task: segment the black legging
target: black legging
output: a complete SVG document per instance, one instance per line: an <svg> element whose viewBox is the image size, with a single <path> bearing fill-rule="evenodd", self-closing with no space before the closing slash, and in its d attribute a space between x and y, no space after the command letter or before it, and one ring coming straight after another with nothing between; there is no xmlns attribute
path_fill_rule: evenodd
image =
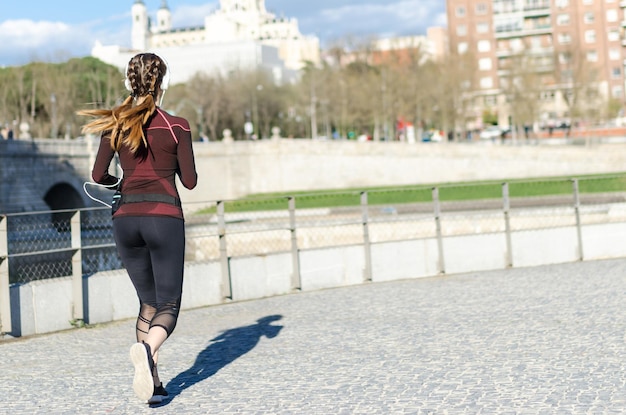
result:
<svg viewBox="0 0 626 415"><path fill-rule="evenodd" d="M143 318L145 323L149 322L149 327L158 326L166 330L168 336L172 333L176 325L181 301L184 263L185 240L184 221L177 218L158 216L139 216L135 217L118 217L113 219L113 229L118 252L136 290L140 303L140 309L138 323Z"/></svg>

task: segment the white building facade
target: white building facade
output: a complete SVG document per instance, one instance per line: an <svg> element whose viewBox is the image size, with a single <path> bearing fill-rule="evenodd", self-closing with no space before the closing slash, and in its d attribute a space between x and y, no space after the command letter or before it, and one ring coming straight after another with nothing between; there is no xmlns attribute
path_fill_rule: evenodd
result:
<svg viewBox="0 0 626 415"><path fill-rule="evenodd" d="M138 52L149 51L159 54L167 60L171 70L173 83L183 83L198 72L224 75L233 70L242 70L264 69L272 72L277 82L287 82L293 79L298 71L309 61L317 65L320 61L319 38L312 36L305 36L300 33L297 19L279 18L265 9L265 0L220 0L220 8L204 18L204 26L181 28L172 28L172 16L166 0L162 0L156 15L156 22L151 21L147 7L143 0L136 0L131 8L132 18L131 49L115 46L107 46L97 43L92 50L92 56L123 69L129 59Z"/></svg>

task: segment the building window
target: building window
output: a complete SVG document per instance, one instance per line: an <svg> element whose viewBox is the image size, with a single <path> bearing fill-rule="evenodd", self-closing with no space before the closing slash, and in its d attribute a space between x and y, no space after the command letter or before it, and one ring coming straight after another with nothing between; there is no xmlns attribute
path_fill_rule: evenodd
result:
<svg viewBox="0 0 626 415"><path fill-rule="evenodd" d="M618 20L618 11L615 9L609 9L611 10L607 10L606 14L607 18L607 22L617 22Z"/></svg>
<svg viewBox="0 0 626 415"><path fill-rule="evenodd" d="M485 106L492 107L496 105L497 103L497 97L493 95L488 95L484 97L484 102Z"/></svg>
<svg viewBox="0 0 626 415"><path fill-rule="evenodd" d="M595 30L586 30L585 33L585 42L588 43L595 43L596 41L596 34Z"/></svg>
<svg viewBox="0 0 626 415"><path fill-rule="evenodd" d="M571 37L569 33L559 33L558 36L558 42L561 44L569 44L571 41Z"/></svg>
<svg viewBox="0 0 626 415"><path fill-rule="evenodd" d="M564 81L568 81L572 79L572 70L570 69L566 69L561 71L561 79Z"/></svg>
<svg viewBox="0 0 626 415"><path fill-rule="evenodd" d="M609 51L609 59L612 60L620 60L621 56L621 50L616 48L610 48Z"/></svg>
<svg viewBox="0 0 626 415"><path fill-rule="evenodd" d="M584 15L584 23L587 24L592 24L594 21L594 13L592 12L586 12Z"/></svg>
<svg viewBox="0 0 626 415"><path fill-rule="evenodd" d="M593 4L593 0L583 0L582 3L586 5L590 5Z"/></svg>
<svg viewBox="0 0 626 415"><path fill-rule="evenodd" d="M612 97L617 99L622 98L623 92L623 90L621 86L613 86L612 89Z"/></svg>
<svg viewBox="0 0 626 415"><path fill-rule="evenodd" d="M534 49L538 49L542 47L542 41L541 37L535 36L530 39L531 47Z"/></svg>
<svg viewBox="0 0 626 415"><path fill-rule="evenodd" d="M476 29L477 33L489 33L489 23L483 22L477 24Z"/></svg>
<svg viewBox="0 0 626 415"><path fill-rule="evenodd" d="M556 0L556 6L560 9L564 9L568 7L569 7L569 0Z"/></svg>
<svg viewBox="0 0 626 415"><path fill-rule="evenodd" d="M558 59L560 64L568 64L571 60L571 54L568 52L560 52L558 55Z"/></svg>
<svg viewBox="0 0 626 415"><path fill-rule="evenodd" d="M510 40L510 48L515 52L519 52L523 50L524 49L524 45L521 38L515 38Z"/></svg>
<svg viewBox="0 0 626 415"><path fill-rule="evenodd" d="M612 78L617 79L621 78L622 72L620 67L614 67L611 72Z"/></svg>
<svg viewBox="0 0 626 415"><path fill-rule="evenodd" d="M490 77L484 77L480 79L480 86L482 89L486 89L493 88L493 79Z"/></svg>
<svg viewBox="0 0 626 415"><path fill-rule="evenodd" d="M516 0L495 0L491 3L493 3L493 13L495 14L510 13L514 12L521 11L519 3L518 5Z"/></svg>
<svg viewBox="0 0 626 415"><path fill-rule="evenodd" d="M478 43L477 48L479 52L489 52L491 49L491 44L489 40L480 40Z"/></svg>
<svg viewBox="0 0 626 415"><path fill-rule="evenodd" d="M466 42L462 42L458 44L457 49L457 50L459 54L463 54L467 52L468 48L468 43Z"/></svg>
<svg viewBox="0 0 626 415"><path fill-rule="evenodd" d="M557 25L561 26L565 26L570 24L570 18L569 14L558 14L556 20Z"/></svg>
<svg viewBox="0 0 626 415"><path fill-rule="evenodd" d="M597 62L598 60L598 56L597 51L593 50L591 50L587 52L587 61L592 62Z"/></svg>
<svg viewBox="0 0 626 415"><path fill-rule="evenodd" d="M509 18L504 20L498 20L494 22L495 33L522 31L522 25L520 20L516 18Z"/></svg>
<svg viewBox="0 0 626 415"><path fill-rule="evenodd" d="M620 34L619 29L615 28L612 28L608 30L608 40L611 41L619 41L620 39Z"/></svg>
<svg viewBox="0 0 626 415"><path fill-rule="evenodd" d="M480 3L476 4L476 8L475 8L477 16L478 15L482 15L487 14L488 9L486 3Z"/></svg>
<svg viewBox="0 0 626 415"><path fill-rule="evenodd" d="M487 71L492 69L492 59L490 58L480 58L478 64L479 62L479 70L483 71Z"/></svg>
<svg viewBox="0 0 626 415"><path fill-rule="evenodd" d="M458 6L456 9L456 16L459 17L465 17L466 13L466 10L464 6Z"/></svg>
<svg viewBox="0 0 626 415"><path fill-rule="evenodd" d="M527 10L533 10L545 8L550 8L549 2L544 0L525 0L524 3L524 9Z"/></svg>
<svg viewBox="0 0 626 415"><path fill-rule="evenodd" d="M456 31L458 36L466 36L467 34L467 26L465 25L458 25Z"/></svg>

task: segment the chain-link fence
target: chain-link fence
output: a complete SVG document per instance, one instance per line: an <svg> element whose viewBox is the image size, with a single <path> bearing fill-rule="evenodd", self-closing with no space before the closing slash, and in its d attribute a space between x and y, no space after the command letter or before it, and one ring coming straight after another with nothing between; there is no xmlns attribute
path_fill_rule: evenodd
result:
<svg viewBox="0 0 626 415"><path fill-rule="evenodd" d="M116 252L112 236L110 210L106 209L86 209L79 211L55 211L14 214L5 216L7 256L10 283L22 283L56 277L69 276L73 274L73 261L77 252L81 253L82 262L81 266L83 274L90 274L100 271L117 269L121 268L121 262ZM72 225L72 218L80 218L79 224Z"/></svg>
<svg viewBox="0 0 626 415"><path fill-rule="evenodd" d="M222 272L222 296L230 297L230 258L291 252L294 272L291 283L295 289L300 287L299 258L302 251L348 246L362 246L366 256L364 278L371 279L373 245L399 241L430 240L429 245L437 248L439 272L454 272L456 263L465 252L464 244L485 244L478 250L472 249L475 255L506 256L505 262L495 266L512 266L535 263L524 251L557 249L559 244L565 246L567 252L559 257L564 261L626 256L623 239L626 228L626 174L572 179L567 178L501 183L494 182L465 185L422 186L391 189L256 197L238 200L185 204L186 234L186 261L219 261ZM82 319L82 277L98 272L123 268L114 245L110 208L99 208L0 215L0 327L10 327L9 285L57 277L72 277L74 318Z"/></svg>
<svg viewBox="0 0 626 415"><path fill-rule="evenodd" d="M626 223L626 174L576 180L567 178L499 183L495 182L464 185L423 186L379 190L335 192L286 196L253 197L248 199L185 204L188 261L216 261L236 257L298 251L352 245L362 245L409 240L495 233L539 232L545 229L564 227L577 227L580 236L581 228L611 223ZM9 283L21 283L49 278L73 275L76 271L76 253L80 253L81 276L123 267L114 246L110 209L100 208L75 211L55 211L0 215L0 261L8 263Z"/></svg>

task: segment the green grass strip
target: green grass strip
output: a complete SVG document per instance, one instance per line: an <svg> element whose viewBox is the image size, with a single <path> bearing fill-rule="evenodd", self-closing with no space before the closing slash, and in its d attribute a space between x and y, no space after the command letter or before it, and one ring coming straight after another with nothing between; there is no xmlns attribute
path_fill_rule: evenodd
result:
<svg viewBox="0 0 626 415"><path fill-rule="evenodd" d="M505 181L509 184L509 194L511 198L561 195L573 193L573 177L554 177L537 179L520 179L431 184L410 186L397 186L356 189L287 192L251 195L245 198L225 202L225 212L262 211L281 210L288 209L288 197L295 197L297 209L316 208L331 208L357 206L361 204L360 193L367 190L369 205L392 205L409 203L432 202L432 188L438 187L440 201L465 201L487 199L497 199L502 197L502 186ZM626 173L577 176L580 193L597 193L626 192ZM199 213L215 213L215 208L210 208Z"/></svg>

